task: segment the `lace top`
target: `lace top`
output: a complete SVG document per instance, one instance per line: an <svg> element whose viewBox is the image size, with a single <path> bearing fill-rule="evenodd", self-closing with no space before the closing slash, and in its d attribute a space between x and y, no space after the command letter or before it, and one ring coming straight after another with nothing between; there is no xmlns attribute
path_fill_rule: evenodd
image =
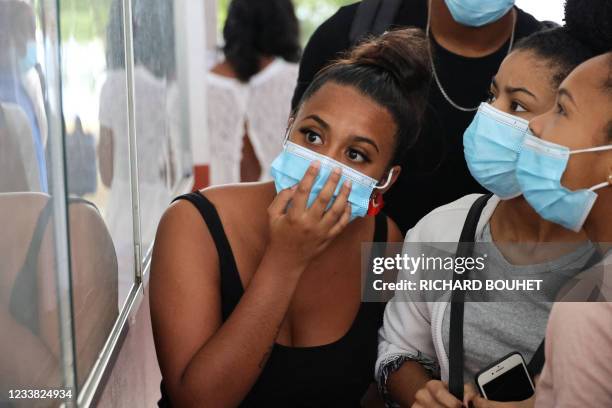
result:
<svg viewBox="0 0 612 408"><path fill-rule="evenodd" d="M296 83L299 65L277 59L250 79L249 83L242 83L237 80L209 72L207 76L208 124L210 147L210 176L212 185L240 182L240 164L242 157L243 138L246 130L262 170L260 180L270 180L269 166L282 149L282 142L290 111L290 103Z"/></svg>

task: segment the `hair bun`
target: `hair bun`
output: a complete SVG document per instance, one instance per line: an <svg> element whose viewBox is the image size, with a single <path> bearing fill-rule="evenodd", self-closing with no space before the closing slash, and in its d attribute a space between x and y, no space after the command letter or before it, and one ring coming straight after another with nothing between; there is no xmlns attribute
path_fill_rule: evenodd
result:
<svg viewBox="0 0 612 408"><path fill-rule="evenodd" d="M427 40L422 30L415 28L407 28L388 31L377 37L370 37L363 41L350 52L347 58L347 62L359 65L373 66L389 74L398 84L404 90L408 91L428 85L431 77L431 73L429 57L429 49Z"/></svg>

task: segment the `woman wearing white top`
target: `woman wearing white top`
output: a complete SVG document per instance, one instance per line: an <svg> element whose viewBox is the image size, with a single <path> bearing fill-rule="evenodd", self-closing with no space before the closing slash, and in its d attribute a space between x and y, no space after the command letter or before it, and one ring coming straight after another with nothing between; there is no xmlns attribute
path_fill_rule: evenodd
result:
<svg viewBox="0 0 612 408"><path fill-rule="evenodd" d="M269 180L269 166L280 151L280 143L290 112L290 103L298 72L297 62L300 56L299 27L291 0L273 0L265 2L257 2L246 0L233 0L229 7L227 20L223 31L225 43L223 50L225 60L213 67L207 76L208 121L211 155L211 181L213 185L248 181Z"/></svg>

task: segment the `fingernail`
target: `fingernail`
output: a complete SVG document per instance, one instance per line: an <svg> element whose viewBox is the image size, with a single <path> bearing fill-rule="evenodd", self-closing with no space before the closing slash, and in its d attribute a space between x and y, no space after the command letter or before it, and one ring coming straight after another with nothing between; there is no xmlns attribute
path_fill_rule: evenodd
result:
<svg viewBox="0 0 612 408"><path fill-rule="evenodd" d="M345 187L347 188L351 188L352 184L353 183L349 180L346 180L344 183Z"/></svg>
<svg viewBox="0 0 612 408"><path fill-rule="evenodd" d="M334 167L333 173L337 175L340 175L342 172L341 168L337 168L339 167L335 168Z"/></svg>
<svg viewBox="0 0 612 408"><path fill-rule="evenodd" d="M311 167L314 168L319 168L320 166L320 162L318 161L314 161L313 163L312 161Z"/></svg>

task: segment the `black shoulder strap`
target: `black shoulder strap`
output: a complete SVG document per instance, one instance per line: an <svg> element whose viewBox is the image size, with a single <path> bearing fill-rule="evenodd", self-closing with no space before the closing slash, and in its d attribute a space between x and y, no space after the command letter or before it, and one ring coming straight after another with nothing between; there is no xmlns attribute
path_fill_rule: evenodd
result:
<svg viewBox="0 0 612 408"><path fill-rule="evenodd" d="M464 354L463 345L464 303L465 293L462 291L453 291L451 300L449 346L449 390L458 400L463 400L463 390L464 386L463 379ZM456 257L467 257L472 256L477 226L484 208L493 194L487 194L480 197L474 202L467 215L460 237L456 253ZM462 274L454 274L453 280L463 280L469 271Z"/></svg>
<svg viewBox="0 0 612 408"><path fill-rule="evenodd" d="M48 200L40 213L26 254L24 263L19 271L14 283L10 298L10 313L17 321L29 329L35 334L39 334L39 326L38 303L39 296L38 291L38 267L40 260L39 256L45 231L51 219L53 206L51 196ZM99 212L98 208L91 201L76 197L68 197L68 205L80 203L92 206L95 210ZM23 302L25 298L28 300L27 304Z"/></svg>
<svg viewBox="0 0 612 408"><path fill-rule="evenodd" d="M217 250L219 261L221 282L222 304L222 310L223 320L226 320L239 302L244 292L233 253L217 211L213 204L204 196L198 190L196 192L180 196L174 199L173 202L182 199L189 201L197 208L206 224L213 239Z"/></svg>
<svg viewBox="0 0 612 408"><path fill-rule="evenodd" d="M35 335L39 335L39 325L38 302L39 298L38 289L38 271L39 255L43 237L51 216L53 206L49 197L38 218L26 255L24 263L21 268L16 277L10 297L9 309L11 314L17 322L28 328Z"/></svg>
<svg viewBox="0 0 612 408"><path fill-rule="evenodd" d="M394 21L401 4L403 0L362 0L358 8L350 30L349 37L350 43L354 45L360 41L366 34L380 35L390 27Z"/></svg>
<svg viewBox="0 0 612 408"><path fill-rule="evenodd" d="M537 375L541 373L545 362L545 339L543 339L536 350L527 366L527 369L532 379Z"/></svg>

